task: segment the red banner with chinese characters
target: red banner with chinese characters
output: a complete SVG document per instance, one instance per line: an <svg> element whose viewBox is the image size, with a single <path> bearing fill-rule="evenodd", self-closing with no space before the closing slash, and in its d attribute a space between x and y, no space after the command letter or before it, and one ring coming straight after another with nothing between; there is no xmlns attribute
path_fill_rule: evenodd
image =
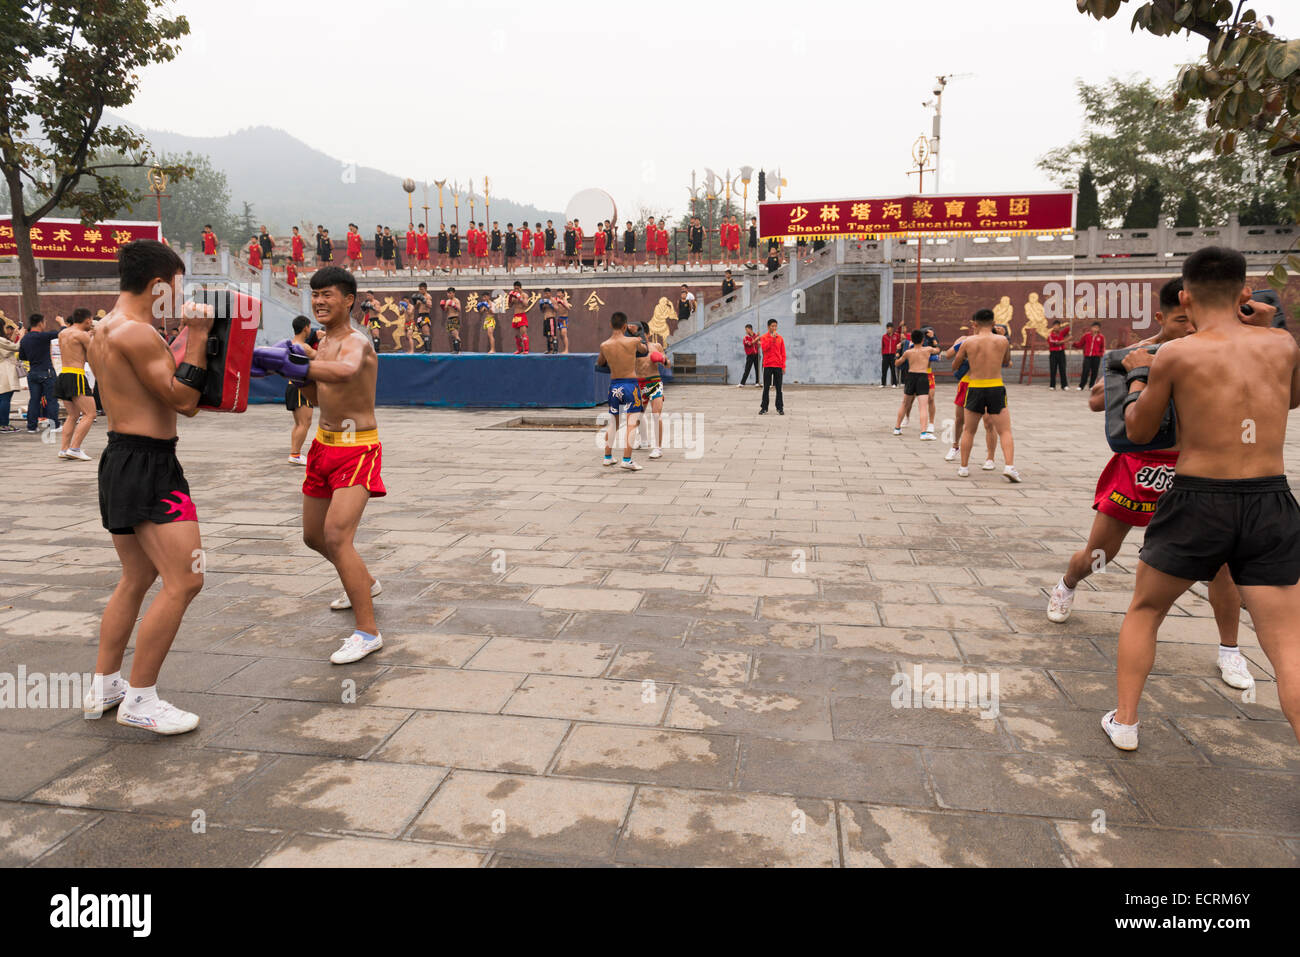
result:
<svg viewBox="0 0 1300 957"><path fill-rule="evenodd" d="M964 195L930 194L883 198L765 202L759 204L759 233L762 238L808 238L812 239L863 238L891 235L928 235L1057 233L1074 231L1076 194L1072 191Z"/></svg>
<svg viewBox="0 0 1300 957"><path fill-rule="evenodd" d="M77 220L61 219L43 219L28 229L34 256L38 259L97 261L116 261L119 246L138 239L161 240L160 224L156 222L124 221L113 221L84 225ZM0 256L17 256L17 249L10 216L0 219Z"/></svg>

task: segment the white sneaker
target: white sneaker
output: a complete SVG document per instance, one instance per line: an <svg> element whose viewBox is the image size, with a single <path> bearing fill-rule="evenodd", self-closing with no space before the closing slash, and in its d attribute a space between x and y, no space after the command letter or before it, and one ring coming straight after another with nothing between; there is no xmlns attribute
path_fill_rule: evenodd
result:
<svg viewBox="0 0 1300 957"><path fill-rule="evenodd" d="M649 458L653 459L657 459L662 456L662 452L660 448L655 448L650 451Z"/></svg>
<svg viewBox="0 0 1300 957"><path fill-rule="evenodd" d="M98 718L103 712L116 707L124 700L126 691L126 683L122 682L116 692L108 692L101 698L99 693L105 692L102 681L97 685L92 682L92 686L83 698L83 714L88 719Z"/></svg>
<svg viewBox="0 0 1300 957"><path fill-rule="evenodd" d="M1050 593L1047 614L1049 620L1058 623L1063 623L1069 618L1076 591L1065 586L1062 578Z"/></svg>
<svg viewBox="0 0 1300 957"><path fill-rule="evenodd" d="M288 463L299 466L307 466L307 459L305 455L301 453L294 455L290 455L288 458Z"/></svg>
<svg viewBox="0 0 1300 957"><path fill-rule="evenodd" d="M614 463L614 459L611 457L607 457L603 459L602 464L604 466L612 466Z"/></svg>
<svg viewBox="0 0 1300 957"><path fill-rule="evenodd" d="M958 477L969 477L970 473L968 467L963 466L959 466L957 473Z"/></svg>
<svg viewBox="0 0 1300 957"><path fill-rule="evenodd" d="M1238 654L1220 655L1218 662L1222 680L1231 687L1241 690L1245 690L1254 687L1255 681L1249 671L1244 655Z"/></svg>
<svg viewBox="0 0 1300 957"><path fill-rule="evenodd" d="M923 441L936 441L937 437L931 432L927 430L919 434L919 439Z"/></svg>
<svg viewBox="0 0 1300 957"><path fill-rule="evenodd" d="M57 452L57 457L61 459L68 458L68 450L60 449L58 453Z"/></svg>
<svg viewBox="0 0 1300 957"><path fill-rule="evenodd" d="M1010 482L1017 483L1021 482L1021 478L1014 466L1008 465L1003 469L1003 474Z"/></svg>
<svg viewBox="0 0 1300 957"><path fill-rule="evenodd" d="M80 449L70 449L61 454L64 458L85 461L90 461L91 457L85 453Z"/></svg>
<svg viewBox="0 0 1300 957"><path fill-rule="evenodd" d="M1140 722L1130 727L1123 727L1116 724L1114 720L1116 711L1112 710L1102 718L1101 725L1114 746L1122 750L1131 751L1136 750L1138 746L1138 729Z"/></svg>
<svg viewBox="0 0 1300 957"><path fill-rule="evenodd" d="M943 459L947 462L953 461L957 458L959 449L955 448L950 448Z"/></svg>
<svg viewBox="0 0 1300 957"><path fill-rule="evenodd" d="M134 714L125 706L117 708L116 722L126 726L145 729L161 735L176 735L194 730L199 724L199 718L196 714L184 711L163 700L159 699L150 714Z"/></svg>
<svg viewBox="0 0 1300 957"><path fill-rule="evenodd" d="M623 469L635 471L636 470L640 470L644 467L632 460L622 461L621 466Z"/></svg>
<svg viewBox="0 0 1300 957"><path fill-rule="evenodd" d="M382 636L377 634L374 638L365 638L359 632L355 632L345 639L341 647L330 656L330 661L335 664L343 664L355 662L380 649L383 645Z"/></svg>
<svg viewBox="0 0 1300 957"><path fill-rule="evenodd" d="M995 469L996 467L995 461L992 459L987 459L982 466L982 470L991 471Z"/></svg>
<svg viewBox="0 0 1300 957"><path fill-rule="evenodd" d="M892 435L899 436L903 434L901 428L895 427L892 431Z"/></svg>
<svg viewBox="0 0 1300 957"><path fill-rule="evenodd" d="M342 597L335 600L329 606L331 610L347 610L352 608L350 600L345 593ZM372 598L376 597L382 593L382 586L377 579L371 585L370 593Z"/></svg>

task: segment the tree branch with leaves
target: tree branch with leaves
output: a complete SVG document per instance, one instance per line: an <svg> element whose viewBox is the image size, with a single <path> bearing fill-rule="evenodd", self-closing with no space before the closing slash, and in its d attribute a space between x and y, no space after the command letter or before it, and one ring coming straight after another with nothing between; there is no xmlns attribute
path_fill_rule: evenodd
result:
<svg viewBox="0 0 1300 957"><path fill-rule="evenodd" d="M118 0L111 2L52 0L5 3L5 44L0 45L0 174L7 192L19 262L24 314L39 310L39 291L29 229L57 207L76 209L84 223L106 218L138 197L113 171L150 165L148 144L129 127L103 124L104 111L128 106L138 89L140 71L151 64L171 61L179 51L178 41L190 31L185 17L166 17L167 0ZM167 170L174 179L186 174L184 166Z"/></svg>

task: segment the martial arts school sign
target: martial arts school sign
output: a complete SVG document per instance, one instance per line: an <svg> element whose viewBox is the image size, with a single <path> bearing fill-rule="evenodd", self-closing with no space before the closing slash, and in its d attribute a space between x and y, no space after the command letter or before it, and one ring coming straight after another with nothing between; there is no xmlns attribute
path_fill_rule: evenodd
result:
<svg viewBox="0 0 1300 957"><path fill-rule="evenodd" d="M924 194L879 198L786 201L759 203L759 235L765 239L802 239L872 238L891 235L928 236L1037 233L1041 234L1070 232L1074 230L1076 193L1072 191L966 195Z"/></svg>
<svg viewBox="0 0 1300 957"><path fill-rule="evenodd" d="M116 260L120 246L138 239L161 240L160 222L110 221L85 225L74 219L43 219L29 228L29 236L34 256L38 259L112 262ZM11 217L0 217L0 257L18 255Z"/></svg>

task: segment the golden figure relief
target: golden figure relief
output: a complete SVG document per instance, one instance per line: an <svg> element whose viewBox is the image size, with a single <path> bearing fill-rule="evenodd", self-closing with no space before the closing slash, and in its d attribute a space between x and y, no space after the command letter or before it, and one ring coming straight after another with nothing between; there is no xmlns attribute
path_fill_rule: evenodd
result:
<svg viewBox="0 0 1300 957"><path fill-rule="evenodd" d="M1041 337L1047 339L1049 332L1049 327L1045 315L1044 306L1039 300L1039 295L1035 292L1030 292L1027 301L1024 305L1026 321L1021 330L1022 348L1026 345L1028 336L1031 330L1035 332Z"/></svg>
<svg viewBox="0 0 1300 957"><path fill-rule="evenodd" d="M648 325L648 338L658 342L662 345L666 345L667 339L671 331L669 320L675 317L676 313L673 306L667 297L661 297L654 309Z"/></svg>

